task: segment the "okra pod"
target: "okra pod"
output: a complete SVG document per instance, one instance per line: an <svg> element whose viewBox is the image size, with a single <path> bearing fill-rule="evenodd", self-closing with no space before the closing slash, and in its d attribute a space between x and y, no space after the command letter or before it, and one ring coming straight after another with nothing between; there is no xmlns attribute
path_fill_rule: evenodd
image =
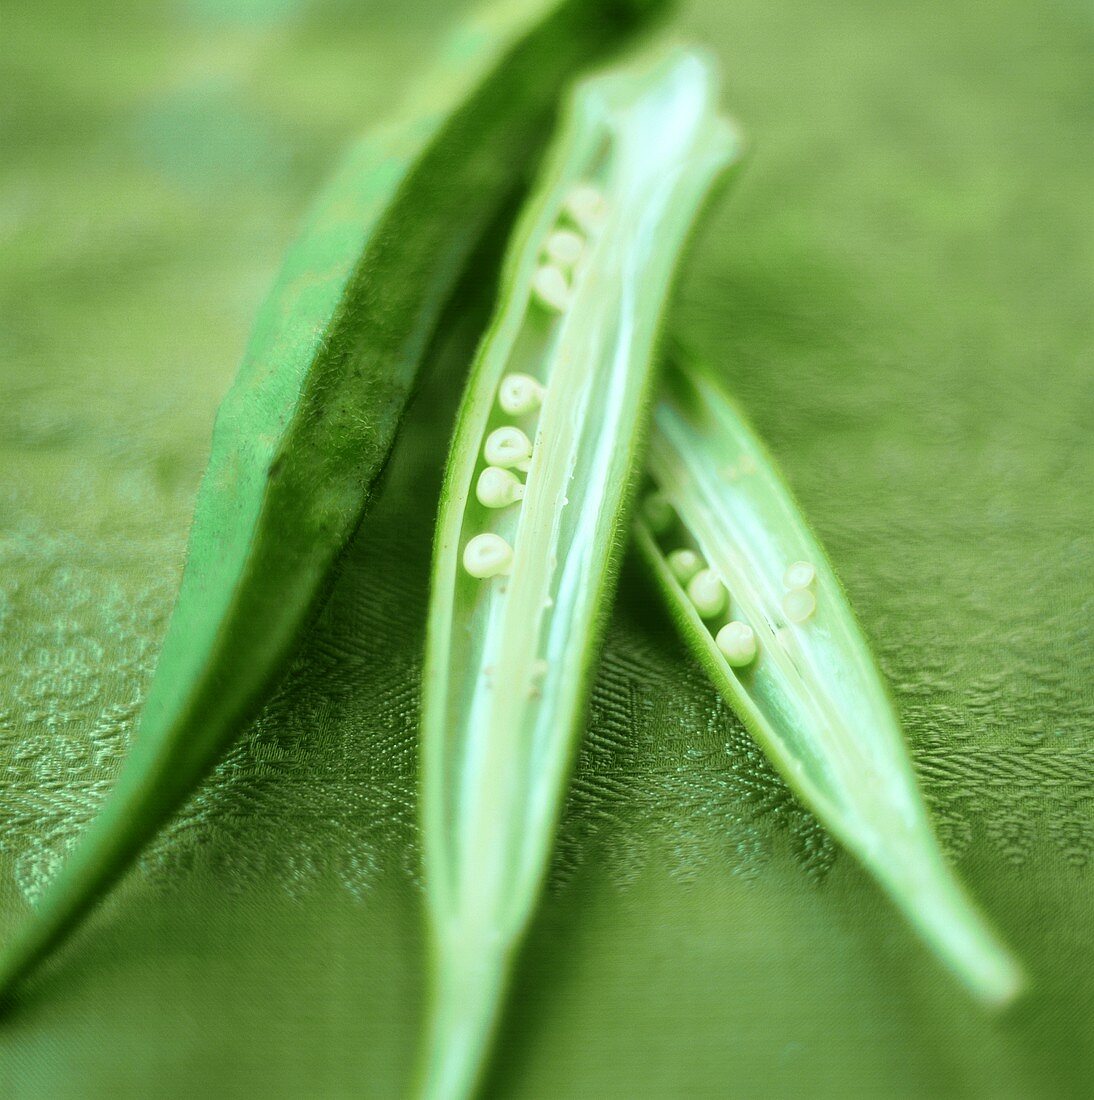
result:
<svg viewBox="0 0 1094 1100"><path fill-rule="evenodd" d="M682 351L667 371L662 396L655 408L647 461L651 492L636 524L638 543L682 632L719 689L803 803L863 863L924 938L977 997L991 1005L1004 1005L1020 991L1020 968L984 920L949 867L934 836L894 708L869 649L830 564L762 444L739 411L702 367Z"/></svg>
<svg viewBox="0 0 1094 1100"><path fill-rule="evenodd" d="M0 958L0 992L22 978L107 890L257 710L324 594L340 553L356 528L385 462L428 339L471 249L536 154L563 82L659 4L654 0L512 0L485 9L461 27L432 71L425 72L398 122L368 137L321 196L260 314L239 373L217 416L209 465L198 497L182 583L129 758L116 790L18 938Z"/></svg>
<svg viewBox="0 0 1094 1100"><path fill-rule="evenodd" d="M473 366L452 444L436 539L423 702L423 844L433 955L433 982L422 1083L424 1096L468 1096L481 1072L513 956L540 892L621 543L636 448L645 418L659 321L682 246L713 184L734 158L737 139L716 110L716 80L704 56L673 47L579 84L539 186L517 227L503 273L499 306Z"/></svg>

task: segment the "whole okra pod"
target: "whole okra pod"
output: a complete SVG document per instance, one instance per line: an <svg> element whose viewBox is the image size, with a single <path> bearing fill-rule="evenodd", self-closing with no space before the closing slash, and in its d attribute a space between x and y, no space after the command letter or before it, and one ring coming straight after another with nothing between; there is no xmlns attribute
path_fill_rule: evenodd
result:
<svg viewBox="0 0 1094 1100"><path fill-rule="evenodd" d="M536 154L563 82L637 23L658 0L511 0L484 9L453 36L437 66L424 74L397 123L369 136L350 156L314 209L260 314L238 376L218 412L209 464L198 498L182 583L129 759L113 795L61 872L25 931L0 958L0 993L24 976L101 897L258 709L325 593L334 565L361 518L387 457L432 330L472 248Z"/></svg>
<svg viewBox="0 0 1094 1100"><path fill-rule="evenodd" d="M707 373L685 352L677 351L655 410L646 466L653 488L643 502L636 538L682 632L725 697L803 803L863 863L924 938L977 997L991 1005L1006 1004L1023 984L1019 966L980 915L946 862L934 836L893 706L869 649L830 564L773 463L746 420Z"/></svg>
<svg viewBox="0 0 1094 1100"><path fill-rule="evenodd" d="M480 1076L515 952L539 895L613 582L636 450L645 419L660 319L682 247L713 184L736 156L737 138L717 112L716 79L705 56L671 48L579 84L539 186L514 235L503 276L499 307L474 364L452 444L437 532L424 687L422 812L427 895L433 950L433 982L421 1089L429 1097L466 1097Z"/></svg>

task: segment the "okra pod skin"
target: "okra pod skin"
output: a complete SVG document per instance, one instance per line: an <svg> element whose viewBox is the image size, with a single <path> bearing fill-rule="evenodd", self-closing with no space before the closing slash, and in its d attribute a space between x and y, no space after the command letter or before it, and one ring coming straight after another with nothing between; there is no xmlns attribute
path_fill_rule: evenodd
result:
<svg viewBox="0 0 1094 1100"><path fill-rule="evenodd" d="M736 137L716 111L716 80L705 56L681 49L663 49L577 86L567 119L514 237L502 279L498 311L475 360L451 450L436 539L423 702L422 805L427 907L433 948L433 984L420 1087L431 1098L468 1096L481 1076L512 959L538 898L550 851L624 533L635 459L648 408L660 319L679 257L700 210L737 151Z"/></svg>
<svg viewBox="0 0 1094 1100"><path fill-rule="evenodd" d="M430 335L474 244L537 152L560 88L573 72L600 54L658 5L655 0L522 0L487 7L460 26L435 68L421 77L397 123L368 137L351 155L317 203L260 313L241 368L217 415L209 464L199 492L181 587L128 759L116 789L21 933L0 956L0 994L24 977L106 892L258 709L320 603L341 552L359 523L389 452Z"/></svg>
<svg viewBox="0 0 1094 1100"><path fill-rule="evenodd" d="M637 542L683 635L726 699L800 799L875 878L924 939L977 998L991 1006L1004 1005L1016 996L1024 981L1018 965L975 906L945 859L934 835L894 707L866 641L827 558L762 443L705 367L678 347L653 416L646 466L658 507L643 509L636 526ZM721 592L716 610L709 594L715 588Z"/></svg>

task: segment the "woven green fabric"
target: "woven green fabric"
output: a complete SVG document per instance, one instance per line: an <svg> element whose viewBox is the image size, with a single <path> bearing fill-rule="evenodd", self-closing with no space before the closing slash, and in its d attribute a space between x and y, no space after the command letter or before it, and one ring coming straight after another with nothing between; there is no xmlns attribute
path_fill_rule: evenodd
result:
<svg viewBox="0 0 1094 1100"><path fill-rule="evenodd" d="M752 138L751 161L698 242L675 314L701 352L724 367L826 543L890 679L941 836L963 875L1031 969L1033 991L1008 1015L985 1017L914 938L868 879L793 800L685 653L636 562L626 566L548 892L519 971L488 1092L499 1097L1079 1097L1094 1079L1094 585L1094 317L1093 27L1080 0L870 4L857 0L696 0L675 22L722 57L728 106ZM251 319L306 202L344 141L392 102L439 26L438 4L270 0L48 3L5 6L0 232L0 935L18 924L112 784L146 686L181 571L187 526L217 402L231 380ZM0 1096L31 1097L397 1097L411 1070L423 968L414 799L418 681L433 514L466 340L441 355L402 441L381 503L352 550L330 606L267 711L118 889L0 1019Z"/></svg>

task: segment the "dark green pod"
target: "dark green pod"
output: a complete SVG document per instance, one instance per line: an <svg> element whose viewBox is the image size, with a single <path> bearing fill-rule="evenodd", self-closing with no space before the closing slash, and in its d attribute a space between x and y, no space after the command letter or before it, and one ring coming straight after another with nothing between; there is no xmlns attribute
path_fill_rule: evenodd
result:
<svg viewBox="0 0 1094 1100"><path fill-rule="evenodd" d="M473 247L540 147L560 86L580 67L612 43L656 4L618 0L523 0L490 7L462 25L437 65L421 78L398 123L371 135L351 155L316 205L262 310L236 380L218 412L210 461L198 498L183 581L129 759L113 796L48 892L36 916L0 960L0 992L8 989L31 969L105 893L257 710L322 599L334 564L358 525L389 452L429 338Z"/></svg>

